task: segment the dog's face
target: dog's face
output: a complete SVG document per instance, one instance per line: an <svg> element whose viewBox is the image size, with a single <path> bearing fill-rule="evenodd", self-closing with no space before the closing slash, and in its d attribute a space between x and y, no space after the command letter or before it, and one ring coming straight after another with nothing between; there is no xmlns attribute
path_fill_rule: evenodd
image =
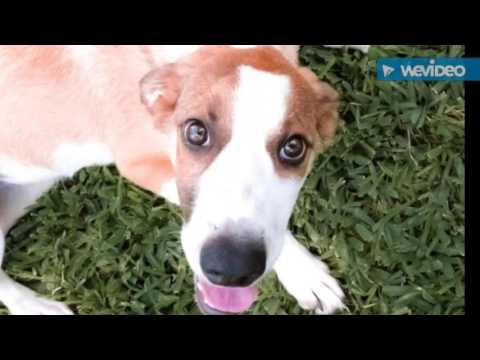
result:
<svg viewBox="0 0 480 360"><path fill-rule="evenodd" d="M256 293L254 284L266 273L270 271L281 253L289 219L300 190L317 154L322 151L331 143L336 129L337 95L329 86L318 81L313 73L286 60L281 53L271 47L258 47L250 49L238 49L226 46L204 47L181 63L165 66L147 75L142 83L142 98L161 127L175 126L177 135L175 164L177 186L186 220L182 233L183 248L197 279L197 299L202 310L208 313L238 313L246 311L254 301Z"/></svg>

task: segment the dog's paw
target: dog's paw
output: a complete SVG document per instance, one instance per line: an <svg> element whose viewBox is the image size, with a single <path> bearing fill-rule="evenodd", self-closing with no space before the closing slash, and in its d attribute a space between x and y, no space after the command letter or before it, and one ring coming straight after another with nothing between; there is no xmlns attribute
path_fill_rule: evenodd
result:
<svg viewBox="0 0 480 360"><path fill-rule="evenodd" d="M311 310L320 315L327 315L336 313L344 308L343 300L344 294L337 281L329 274L328 269L319 259L312 258L312 268L306 273L301 280L299 278L298 286L291 293L296 299L300 307L306 310Z"/></svg>
<svg viewBox="0 0 480 360"><path fill-rule="evenodd" d="M337 281L330 274L327 266L319 259L315 257L303 249L297 249L288 254L282 254L283 257L282 262L275 267L279 280L288 292L296 299L298 303L304 310L313 311L317 314L321 315L333 314L340 310L344 309L343 299L344 294Z"/></svg>
<svg viewBox="0 0 480 360"><path fill-rule="evenodd" d="M33 295L29 295L19 299L13 303L9 304L8 309L12 315L73 315L73 312L63 303L39 297Z"/></svg>

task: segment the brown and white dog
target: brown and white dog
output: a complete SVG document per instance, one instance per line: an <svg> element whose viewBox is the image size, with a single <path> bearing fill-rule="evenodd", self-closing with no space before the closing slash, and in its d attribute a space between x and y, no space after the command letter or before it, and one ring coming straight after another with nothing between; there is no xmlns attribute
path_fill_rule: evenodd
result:
<svg viewBox="0 0 480 360"><path fill-rule="evenodd" d="M186 221L181 235L184 251L196 277L198 305L206 314L242 313L249 309L256 297L256 284L268 271L275 270L281 282L302 308L328 314L342 308L342 291L323 263L308 252L288 231L287 225L300 190L317 154L326 150L333 140L336 128L338 95L331 87L319 81L311 71L298 65L298 45L247 46L243 45L218 46L0 46L0 265L3 257L6 233L31 204L57 181L87 166L115 164L123 176L140 186L182 206ZM0 300L12 314L72 314L65 305L41 297L13 280L0 269Z"/></svg>

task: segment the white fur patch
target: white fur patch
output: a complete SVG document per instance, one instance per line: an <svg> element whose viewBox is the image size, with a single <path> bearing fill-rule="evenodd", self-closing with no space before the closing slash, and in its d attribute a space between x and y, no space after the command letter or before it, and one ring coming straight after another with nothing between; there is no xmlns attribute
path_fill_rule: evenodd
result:
<svg viewBox="0 0 480 360"><path fill-rule="evenodd" d="M148 92L145 93L144 97L147 103L146 105L149 107L151 107L155 104L158 99L164 95L164 91L159 89L156 90L150 93Z"/></svg>
<svg viewBox="0 0 480 360"><path fill-rule="evenodd" d="M107 146L100 143L89 143L80 145L70 144L63 144L58 147L54 155L54 165L50 168L26 165L5 156L0 156L0 181L13 184L27 184L36 183L57 178L73 176L76 172L85 167L99 165L110 165L113 161L113 157Z"/></svg>
<svg viewBox="0 0 480 360"><path fill-rule="evenodd" d="M27 184L42 181L49 179L54 178L58 176L53 170L47 168L34 166L25 165L18 162L10 158L4 156L0 156L0 181L15 184Z"/></svg>
<svg viewBox="0 0 480 360"><path fill-rule="evenodd" d="M194 271L200 276L199 254L204 243L215 231L231 221L245 220L261 230L265 238L267 250L267 271L272 267L282 248L284 234L302 183L302 179L283 179L275 171L273 161L267 150L268 139L280 126L285 119L289 96L292 90L290 80L287 76L260 71L244 65L240 69L239 83L234 96L232 134L231 140L201 177L198 184L196 200L190 221L184 228L182 235L183 247Z"/></svg>
<svg viewBox="0 0 480 360"><path fill-rule="evenodd" d="M186 56L193 53L197 50L204 45L162 45L160 46L155 46L153 50L153 55L155 59L157 64L170 63L177 61L180 57Z"/></svg>
<svg viewBox="0 0 480 360"><path fill-rule="evenodd" d="M96 59L95 55L97 51L97 47L94 45L70 45L69 47L70 53L74 61L78 64L85 69L91 68L95 63Z"/></svg>
<svg viewBox="0 0 480 360"><path fill-rule="evenodd" d="M16 282L9 277L0 269L0 300L8 309L12 315L73 315L73 313L67 306L62 303L44 298L38 296L35 292Z"/></svg>
<svg viewBox="0 0 480 360"><path fill-rule="evenodd" d="M175 180L172 180L163 185L160 195L161 196L172 203L176 205L180 205L180 201L178 192L176 182Z"/></svg>
<svg viewBox="0 0 480 360"><path fill-rule="evenodd" d="M90 166L110 165L113 161L113 157L110 150L106 145L99 143L88 143L86 144L62 144L57 149L54 156L55 161L54 169L63 176L72 176L81 169Z"/></svg>

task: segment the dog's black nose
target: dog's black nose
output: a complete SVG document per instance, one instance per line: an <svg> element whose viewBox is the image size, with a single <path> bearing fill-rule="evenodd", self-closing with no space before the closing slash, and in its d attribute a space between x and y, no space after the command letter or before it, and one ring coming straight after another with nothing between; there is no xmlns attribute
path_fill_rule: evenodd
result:
<svg viewBox="0 0 480 360"><path fill-rule="evenodd" d="M200 259L201 267L207 279L215 285L231 287L245 287L250 285L262 276L265 270L266 264L266 252L263 242L243 241L239 241L224 239L218 239L208 243L204 246L201 252Z"/></svg>

